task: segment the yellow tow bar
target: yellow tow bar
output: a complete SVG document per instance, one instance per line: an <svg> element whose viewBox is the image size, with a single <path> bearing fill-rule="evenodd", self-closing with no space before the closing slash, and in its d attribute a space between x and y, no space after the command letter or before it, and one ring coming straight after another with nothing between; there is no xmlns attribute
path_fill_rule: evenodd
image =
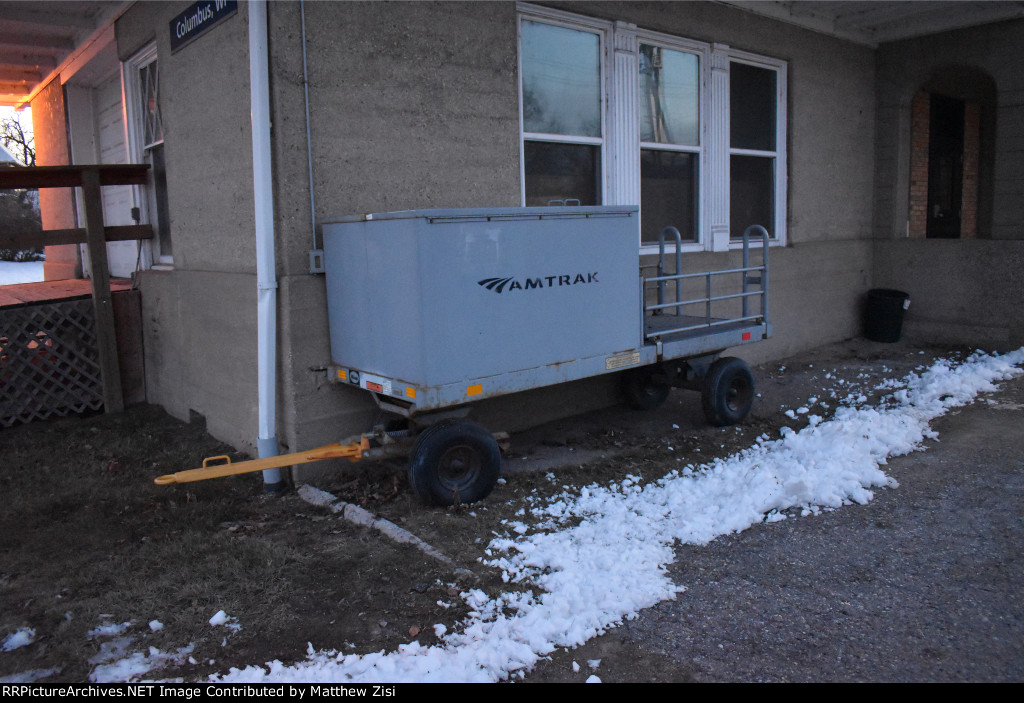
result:
<svg viewBox="0 0 1024 703"><path fill-rule="evenodd" d="M329 459L346 458L354 462L363 459L363 453L369 449L369 440L363 436L359 441L348 444L332 444L301 452L233 463L227 455L211 457L204 460L202 468L183 471L157 477L153 483L160 485L191 482L313 462Z"/></svg>

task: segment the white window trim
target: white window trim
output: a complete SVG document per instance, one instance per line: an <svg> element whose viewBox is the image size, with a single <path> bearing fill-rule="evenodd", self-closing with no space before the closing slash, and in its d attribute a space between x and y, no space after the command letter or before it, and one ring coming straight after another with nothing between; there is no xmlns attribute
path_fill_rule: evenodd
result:
<svg viewBox="0 0 1024 703"><path fill-rule="evenodd" d="M143 117L138 113L142 98L139 74L141 69L158 58L156 42L152 42L121 64L123 97L124 121L131 163L146 163L147 159L142 122ZM173 269L173 256L163 255L159 252L159 242L154 238L141 251L141 269ZM154 213L150 213L149 200L146 185L134 185L133 190L133 203L140 211L140 222L152 223Z"/></svg>
<svg viewBox="0 0 1024 703"><path fill-rule="evenodd" d="M640 200L640 154L638 90L638 55L640 42L698 55L700 62L700 144L698 148L657 144L653 148L699 153L698 233L696 242L683 242L681 252L726 251L743 247L741 242L730 239L729 163L733 153L775 157L775 220L770 247L787 245L787 138L787 62L717 44L711 44L645 29L623 22L612 22L519 2L517 22L517 57L519 72L519 136L521 204L525 204L525 169L524 146L526 139L550 137L550 141L601 144L602 203L613 205L638 205ZM602 134L601 139L532 134L524 131L522 108L521 22L525 19L598 34L601 41L601 84L603 93ZM732 149L729 140L729 68L733 60L776 71L776 151L770 152ZM659 246L639 244L640 255L657 254Z"/></svg>

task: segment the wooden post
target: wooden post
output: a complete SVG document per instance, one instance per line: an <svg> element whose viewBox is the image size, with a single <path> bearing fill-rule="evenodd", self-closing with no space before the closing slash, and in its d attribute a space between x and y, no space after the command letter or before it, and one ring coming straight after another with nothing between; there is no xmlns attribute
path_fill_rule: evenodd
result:
<svg viewBox="0 0 1024 703"><path fill-rule="evenodd" d="M92 287L92 297L95 315L97 344L103 384L104 407L107 413L121 412L124 408L116 340L116 329L109 280L108 264L102 207L100 174L97 168L83 168L81 176L86 224L86 242L89 255L89 271Z"/></svg>

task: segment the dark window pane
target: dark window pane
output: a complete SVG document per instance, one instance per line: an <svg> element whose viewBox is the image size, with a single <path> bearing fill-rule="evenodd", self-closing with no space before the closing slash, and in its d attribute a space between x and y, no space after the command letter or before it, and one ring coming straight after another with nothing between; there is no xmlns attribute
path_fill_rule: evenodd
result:
<svg viewBox="0 0 1024 703"><path fill-rule="evenodd" d="M696 154L651 150L641 150L641 203L642 241L646 244L657 244L660 233L666 226L673 226L678 229L684 241L696 241L698 229L698 158ZM674 239L667 237L666 242L672 243Z"/></svg>
<svg viewBox="0 0 1024 703"><path fill-rule="evenodd" d="M777 75L775 71L746 64L733 62L730 67L730 148L774 151L776 147L776 95Z"/></svg>
<svg viewBox="0 0 1024 703"><path fill-rule="evenodd" d="M172 253L166 173L164 155L164 147L162 143L149 150L150 162L152 167L151 172L152 185L149 189L150 201L150 220L155 226L160 255L170 257Z"/></svg>
<svg viewBox="0 0 1024 703"><path fill-rule="evenodd" d="M762 225L774 238L774 175L775 159L761 157L733 155L730 160L730 235L734 238L741 238L744 231L750 225Z"/></svg>
<svg viewBox="0 0 1024 703"><path fill-rule="evenodd" d="M640 75L641 141L696 146L699 142L699 59L695 55L643 44L640 47L639 67Z"/></svg>
<svg viewBox="0 0 1024 703"><path fill-rule="evenodd" d="M525 141L524 146L524 163L527 206L546 206L551 200L579 199L581 205L600 205L600 155L598 146Z"/></svg>
<svg viewBox="0 0 1024 703"><path fill-rule="evenodd" d="M523 129L530 132L600 137L601 133L600 59L600 39L596 34L535 22L523 21L521 25L523 110Z"/></svg>

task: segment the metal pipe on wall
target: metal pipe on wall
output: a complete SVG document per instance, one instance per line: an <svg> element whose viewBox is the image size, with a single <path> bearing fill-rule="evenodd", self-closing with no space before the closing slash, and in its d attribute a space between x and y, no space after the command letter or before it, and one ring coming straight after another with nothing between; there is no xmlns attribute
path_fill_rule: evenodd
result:
<svg viewBox="0 0 1024 703"><path fill-rule="evenodd" d="M269 67L267 29L267 0L250 0L248 4L249 14L249 44L252 136L257 278L258 422L257 452L260 458L276 456L279 452L276 434L276 394L277 290L273 216L272 168L270 140ZM264 484L267 491L280 490L285 485L280 468L263 471Z"/></svg>

